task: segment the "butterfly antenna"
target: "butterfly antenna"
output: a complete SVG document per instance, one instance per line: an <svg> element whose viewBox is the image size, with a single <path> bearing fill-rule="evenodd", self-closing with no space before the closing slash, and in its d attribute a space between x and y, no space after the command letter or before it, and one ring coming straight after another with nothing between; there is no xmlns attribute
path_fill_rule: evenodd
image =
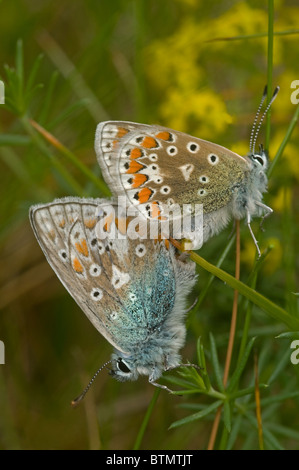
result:
<svg viewBox="0 0 299 470"><path fill-rule="evenodd" d="M255 148L255 146L260 129L264 119L268 112L280 89L280 88L278 85L275 89L271 99L266 108L263 114L257 127L255 135L253 140L252 147L251 149L250 147L250 153L254 154Z"/></svg>
<svg viewBox="0 0 299 470"><path fill-rule="evenodd" d="M264 89L263 95L257 111L255 117L252 128L250 138L249 151L251 155L252 153L252 147L253 139L257 122L262 106L266 98L267 94L267 84Z"/></svg>
<svg viewBox="0 0 299 470"><path fill-rule="evenodd" d="M101 370L105 367L112 362L111 360L107 362L98 369L86 387L80 395L73 400L72 401L71 403L72 407L76 407L83 399L89 390L95 379Z"/></svg>

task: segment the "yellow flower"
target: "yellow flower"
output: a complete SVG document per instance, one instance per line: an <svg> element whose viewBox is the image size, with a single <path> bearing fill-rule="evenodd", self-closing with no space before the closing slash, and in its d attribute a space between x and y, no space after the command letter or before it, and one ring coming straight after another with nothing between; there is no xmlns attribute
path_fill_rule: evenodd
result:
<svg viewBox="0 0 299 470"><path fill-rule="evenodd" d="M261 254L266 248L270 248L271 250L267 257L264 259L262 270L264 274L271 275L278 269L281 264L282 257L283 251L281 243L279 239L273 237L269 237L262 242L260 246ZM256 254L256 248L251 238L249 238L244 242L244 246L241 252L241 263L246 264L252 270L253 266Z"/></svg>
<svg viewBox="0 0 299 470"><path fill-rule="evenodd" d="M161 105L161 114L163 123L172 128L182 131L186 131L205 139L215 139L215 135L223 132L228 124L232 122L232 117L227 113L224 102L216 94L209 90L201 90L197 92L180 94L176 89L171 89L168 94L169 99Z"/></svg>
<svg viewBox="0 0 299 470"><path fill-rule="evenodd" d="M271 202L271 207L274 211L279 213L283 211L287 208L291 208L292 198L292 191L290 188L282 187L278 192L276 196L272 197Z"/></svg>

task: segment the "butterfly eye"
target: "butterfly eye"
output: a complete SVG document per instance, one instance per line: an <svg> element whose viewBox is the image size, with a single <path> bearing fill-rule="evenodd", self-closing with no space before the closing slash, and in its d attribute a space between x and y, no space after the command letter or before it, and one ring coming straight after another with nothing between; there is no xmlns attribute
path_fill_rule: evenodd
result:
<svg viewBox="0 0 299 470"><path fill-rule="evenodd" d="M256 161L262 166L266 165L267 161L266 162L266 158L261 155L253 155L252 157L254 161Z"/></svg>
<svg viewBox="0 0 299 470"><path fill-rule="evenodd" d="M117 366L120 371L124 373L128 373L127 374L131 373L131 370L129 368L123 360L124 359L120 358L117 361Z"/></svg>
<svg viewBox="0 0 299 470"><path fill-rule="evenodd" d="M198 144L194 142L189 142L187 145L187 149L192 153L197 153L200 148L199 144Z"/></svg>

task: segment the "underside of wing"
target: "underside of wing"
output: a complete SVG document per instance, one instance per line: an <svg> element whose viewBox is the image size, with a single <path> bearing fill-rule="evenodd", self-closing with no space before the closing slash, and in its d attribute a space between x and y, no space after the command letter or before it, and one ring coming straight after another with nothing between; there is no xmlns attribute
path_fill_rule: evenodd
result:
<svg viewBox="0 0 299 470"><path fill-rule="evenodd" d="M129 279L129 274L122 272L112 265L107 249L108 241L97 240L96 227L99 217L103 216L106 207L108 212L111 205L105 200L91 200L75 198L65 198L46 205L33 206L30 211L30 220L37 239L49 263L62 283L98 331L114 346L119 350L123 350L117 340L117 334L111 327L114 318L122 312L122 305L119 295L112 285L117 282L122 287Z"/></svg>
<svg viewBox="0 0 299 470"><path fill-rule="evenodd" d="M203 204L203 213L209 213L217 210L229 204L235 188L241 184L248 166L246 159L218 145L160 126L149 126L126 122L111 121L99 124L97 129L95 146L99 162L105 179L113 193L119 196L125 194L129 204L137 207L146 217L155 218L163 213L163 207L168 207L174 204Z"/></svg>

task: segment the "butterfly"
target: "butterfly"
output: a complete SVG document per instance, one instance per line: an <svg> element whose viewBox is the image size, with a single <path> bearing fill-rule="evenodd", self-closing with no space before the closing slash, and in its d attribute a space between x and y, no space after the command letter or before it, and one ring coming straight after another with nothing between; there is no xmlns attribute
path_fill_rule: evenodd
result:
<svg viewBox="0 0 299 470"><path fill-rule="evenodd" d="M184 323L186 297L196 282L195 266L192 262L180 260L172 244L150 239L130 239L125 233L128 221L114 203L103 199L85 199L73 197L66 197L47 204L38 204L30 208L30 221L35 235L50 265L62 283L95 327L115 348L111 358L112 369L111 374L120 381L135 380L141 375L147 375L151 384L171 391L166 386L155 383L164 371L180 366L180 357L179 350L184 346L186 331Z"/></svg>
<svg viewBox="0 0 299 470"><path fill-rule="evenodd" d="M181 238L188 238L192 249L197 249L212 236L224 228L232 218L241 219L245 217L252 236L259 252L257 243L250 226L252 217L270 213L273 210L262 202L263 193L267 190L267 176L268 158L262 147L256 153L255 144L263 117L254 136L256 121L267 92L266 87L251 134L250 153L246 156L241 156L217 144L177 131L157 125L148 125L122 121L109 121L101 123L97 126L95 141L95 149L104 179L115 196L125 195L128 205L136 207L146 219L162 218L173 205L199 205L202 209L202 218L200 223L183 232ZM278 92L277 88L263 116L265 115Z"/></svg>

